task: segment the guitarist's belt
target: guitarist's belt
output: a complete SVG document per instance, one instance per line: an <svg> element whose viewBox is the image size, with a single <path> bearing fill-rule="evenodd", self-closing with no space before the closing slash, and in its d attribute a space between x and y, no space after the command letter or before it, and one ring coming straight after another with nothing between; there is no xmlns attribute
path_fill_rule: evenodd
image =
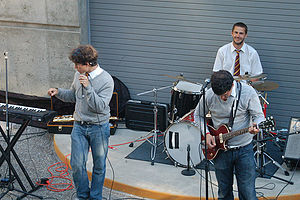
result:
<svg viewBox="0 0 300 200"><path fill-rule="evenodd" d="M251 144L250 142L249 144L242 146L238 146L228 147L227 151L228 150L232 150L233 151L238 150L244 147L246 147L246 146Z"/></svg>
<svg viewBox="0 0 300 200"><path fill-rule="evenodd" d="M243 147L245 146L239 146L237 147L228 147L227 151L228 150L229 150L233 151L238 150Z"/></svg>

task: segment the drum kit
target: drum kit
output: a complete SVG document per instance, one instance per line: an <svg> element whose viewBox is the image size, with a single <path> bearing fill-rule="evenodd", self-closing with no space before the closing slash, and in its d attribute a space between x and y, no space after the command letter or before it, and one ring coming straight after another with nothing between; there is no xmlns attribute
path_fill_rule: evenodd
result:
<svg viewBox="0 0 300 200"><path fill-rule="evenodd" d="M182 74L178 76L173 76L165 74L161 76L166 76L173 79L177 79L172 86L168 86L137 94L142 95L150 92L154 92L154 129L149 133L153 134L152 141L146 140L152 145L151 154L152 166L154 163L156 148L164 142L164 149L167 154L168 158L174 162L175 166L179 165L184 167L189 166L189 161L187 158L187 149L189 150L190 156L193 166L200 164L204 157L201 146L201 139L200 128L195 124L193 115L195 107L196 107L201 97L202 93L201 93L203 85L189 80L185 79ZM171 87L171 102L169 116L169 120L170 124L163 134L164 138L160 144L157 143L157 136L160 131L157 128L157 108L155 107L157 95L157 91ZM242 81L247 83L253 87L261 98L264 104L269 104L266 99L262 95L262 93L273 90L279 87L277 83L270 81L266 81L266 74L261 74L256 76L251 76L247 75L235 77L233 78L237 81Z"/></svg>

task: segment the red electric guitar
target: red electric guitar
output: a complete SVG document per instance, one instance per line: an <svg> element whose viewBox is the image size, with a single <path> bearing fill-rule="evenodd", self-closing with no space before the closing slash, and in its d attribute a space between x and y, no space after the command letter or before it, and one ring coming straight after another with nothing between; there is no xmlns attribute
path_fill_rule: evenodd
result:
<svg viewBox="0 0 300 200"><path fill-rule="evenodd" d="M249 127L242 129L237 131L229 132L229 127L228 129L227 125L221 125L217 130L211 126L209 125L208 124L209 131L212 136L215 136L216 145L214 148L210 149L208 147L207 152L207 159L210 160L214 159L219 151L220 150L226 150L228 149L227 145L227 141L232 138L236 136L244 134L248 132ZM260 129L269 129L271 130L275 125L275 121L274 121L273 117L268 117L267 120L262 122L257 125L259 128ZM203 148L202 150L205 156L205 149ZM204 137L201 138L204 140Z"/></svg>

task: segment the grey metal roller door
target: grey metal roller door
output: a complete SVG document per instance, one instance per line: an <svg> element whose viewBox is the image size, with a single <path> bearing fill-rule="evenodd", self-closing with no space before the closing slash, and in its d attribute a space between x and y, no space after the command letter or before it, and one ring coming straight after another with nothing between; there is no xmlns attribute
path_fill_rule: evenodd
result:
<svg viewBox="0 0 300 200"><path fill-rule="evenodd" d="M216 0L160 0L128 0L124 1L114 0L89 0L91 42L99 51L101 66L125 83L129 89L133 99L154 101L152 93L140 96L135 94L170 85L170 89L165 89L158 92L158 102L170 103L171 92L171 86L175 80L161 74L176 76L183 72L185 78L192 81L203 83L205 79L210 76L217 49L224 44L231 41L231 25L239 20L245 22L249 28L249 33L246 42L255 48L259 52L264 71L268 76L268 80L278 82L281 87L268 93L267 98L270 104L267 109L267 114L274 116L277 122L277 128L287 128L289 119L293 116L300 117L300 78L300 52L300 3L296 1L282 1L254 0L248 1L228 0L224 1Z"/></svg>

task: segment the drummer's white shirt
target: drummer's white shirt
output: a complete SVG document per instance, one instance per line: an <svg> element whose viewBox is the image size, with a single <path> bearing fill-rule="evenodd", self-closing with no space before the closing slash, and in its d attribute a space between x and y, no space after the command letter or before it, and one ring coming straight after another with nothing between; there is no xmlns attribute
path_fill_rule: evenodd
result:
<svg viewBox="0 0 300 200"><path fill-rule="evenodd" d="M241 49L240 54L240 75L244 75L247 73L252 76L254 75L258 75L263 73L263 71L259 56L256 50L252 47L251 46L244 43L244 44ZM234 66L236 54L235 48L231 42L223 46L218 50L215 61L213 69L213 71L226 70L233 74L234 70Z"/></svg>

